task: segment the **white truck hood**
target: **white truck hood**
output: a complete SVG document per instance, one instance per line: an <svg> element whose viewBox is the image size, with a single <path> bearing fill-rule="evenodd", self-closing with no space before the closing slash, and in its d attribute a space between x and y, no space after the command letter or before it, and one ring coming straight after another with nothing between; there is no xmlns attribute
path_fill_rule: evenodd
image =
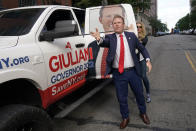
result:
<svg viewBox="0 0 196 131"><path fill-rule="evenodd" d="M18 40L19 37L17 36L0 36L0 48L6 48L14 46L17 44Z"/></svg>

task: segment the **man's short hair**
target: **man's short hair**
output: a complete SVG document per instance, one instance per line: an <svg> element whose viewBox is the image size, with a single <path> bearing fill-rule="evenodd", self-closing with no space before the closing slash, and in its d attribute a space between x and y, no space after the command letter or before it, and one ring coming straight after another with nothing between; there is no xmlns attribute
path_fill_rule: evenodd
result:
<svg viewBox="0 0 196 131"><path fill-rule="evenodd" d="M120 15L115 15L112 22L113 24L114 19L118 18L122 19L124 25L125 21L124 23L124 17L123 17Z"/></svg>
<svg viewBox="0 0 196 131"><path fill-rule="evenodd" d="M125 16L125 10L123 6L119 4L120 5L107 6L102 6L99 12L99 16L102 17L103 17L103 10L106 8L119 7L122 9L122 15Z"/></svg>

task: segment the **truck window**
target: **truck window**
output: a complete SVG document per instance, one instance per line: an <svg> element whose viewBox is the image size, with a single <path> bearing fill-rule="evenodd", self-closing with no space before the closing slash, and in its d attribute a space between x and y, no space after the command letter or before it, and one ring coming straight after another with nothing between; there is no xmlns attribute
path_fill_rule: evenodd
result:
<svg viewBox="0 0 196 131"><path fill-rule="evenodd" d="M43 12L44 8L32 8L30 9L23 9L11 11L6 11L0 12L0 36L17 36L27 34L31 29L34 24L42 12Z"/></svg>
<svg viewBox="0 0 196 131"><path fill-rule="evenodd" d="M71 11L69 10L65 10L59 9L61 10L57 10L52 13L46 22L43 30L52 31L63 32L67 31L66 32L72 31L77 32L76 34L78 34L78 32L79 32L76 24L74 24L74 19Z"/></svg>
<svg viewBox="0 0 196 131"><path fill-rule="evenodd" d="M84 26L85 22L85 10L79 9L73 9L74 12L78 20L82 33L84 33L84 28L85 24Z"/></svg>

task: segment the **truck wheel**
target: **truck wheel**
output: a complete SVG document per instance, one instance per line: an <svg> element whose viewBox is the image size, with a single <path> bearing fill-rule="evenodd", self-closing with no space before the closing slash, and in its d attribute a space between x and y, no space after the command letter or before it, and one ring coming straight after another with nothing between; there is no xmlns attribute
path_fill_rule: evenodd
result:
<svg viewBox="0 0 196 131"><path fill-rule="evenodd" d="M48 114L44 111L43 110L36 107L29 106L17 104L13 105L9 105L1 108L0 111L0 131L51 131L53 130L53 126L52 121Z"/></svg>

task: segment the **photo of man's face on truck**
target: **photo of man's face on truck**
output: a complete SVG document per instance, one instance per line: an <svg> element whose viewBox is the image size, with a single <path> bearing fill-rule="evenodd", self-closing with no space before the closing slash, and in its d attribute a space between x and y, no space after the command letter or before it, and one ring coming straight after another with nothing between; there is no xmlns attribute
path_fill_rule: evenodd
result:
<svg viewBox="0 0 196 131"><path fill-rule="evenodd" d="M128 26L126 25L127 23L126 16L124 8L122 5L114 5L112 6L103 6L99 8L94 9L90 11L90 31L94 31L96 27L97 29L98 27L99 32L112 32L113 30L112 24L113 18L115 15L119 15L123 17L124 17L125 21L125 25Z"/></svg>
<svg viewBox="0 0 196 131"><path fill-rule="evenodd" d="M125 13L124 9L121 5L117 5L119 6L107 7L102 6L101 10L100 8L99 16L99 20L103 27L104 31L113 31L112 22L115 15L119 15L124 17L125 19Z"/></svg>

